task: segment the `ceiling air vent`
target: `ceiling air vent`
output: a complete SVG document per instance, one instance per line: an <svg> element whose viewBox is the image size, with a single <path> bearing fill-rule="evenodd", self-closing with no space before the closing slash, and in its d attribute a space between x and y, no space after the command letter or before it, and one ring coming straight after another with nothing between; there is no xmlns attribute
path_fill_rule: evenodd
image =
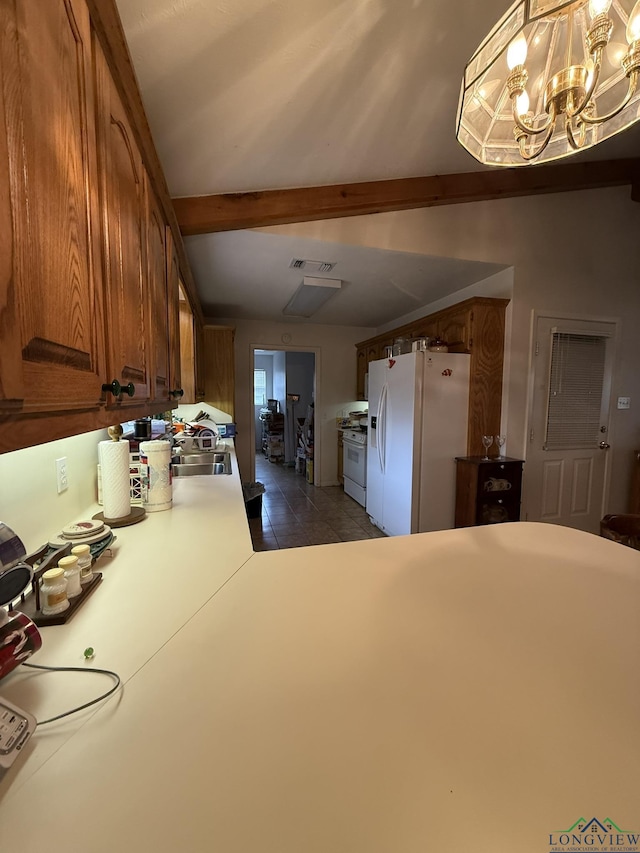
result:
<svg viewBox="0 0 640 853"><path fill-rule="evenodd" d="M332 271L337 264L334 262L323 262L305 259L293 258L288 267L293 269L304 270L305 272L316 273L326 273Z"/></svg>

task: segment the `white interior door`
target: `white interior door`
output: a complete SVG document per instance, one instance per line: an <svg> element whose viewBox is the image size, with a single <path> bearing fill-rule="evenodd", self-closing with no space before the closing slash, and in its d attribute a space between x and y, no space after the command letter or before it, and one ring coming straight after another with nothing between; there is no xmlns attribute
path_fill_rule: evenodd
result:
<svg viewBox="0 0 640 853"><path fill-rule="evenodd" d="M525 470L527 520L559 524L596 533L604 510L608 480L609 438L609 413L616 324L612 322L581 321L548 317L538 317L534 345L534 390L527 459Z"/></svg>

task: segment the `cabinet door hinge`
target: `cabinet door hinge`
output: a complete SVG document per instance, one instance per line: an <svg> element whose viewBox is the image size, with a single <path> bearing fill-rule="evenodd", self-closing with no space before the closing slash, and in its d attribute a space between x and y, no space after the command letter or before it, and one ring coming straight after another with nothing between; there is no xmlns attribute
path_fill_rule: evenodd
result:
<svg viewBox="0 0 640 853"><path fill-rule="evenodd" d="M533 427L530 431L529 439L530 443L534 441L534 431Z"/></svg>
<svg viewBox="0 0 640 853"><path fill-rule="evenodd" d="M535 351L534 355L537 356L539 355L540 349L539 343L537 340L535 346Z"/></svg>

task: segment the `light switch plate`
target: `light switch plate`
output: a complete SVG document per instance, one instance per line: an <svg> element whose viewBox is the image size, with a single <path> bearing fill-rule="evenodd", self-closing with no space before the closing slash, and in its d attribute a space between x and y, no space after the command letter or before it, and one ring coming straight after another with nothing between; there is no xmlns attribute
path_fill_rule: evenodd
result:
<svg viewBox="0 0 640 853"><path fill-rule="evenodd" d="M631 397L621 397L623 396L617 398L617 409L630 409L631 401Z"/></svg>
<svg viewBox="0 0 640 853"><path fill-rule="evenodd" d="M67 457L63 457L56 460L57 493L59 494L68 488L67 463Z"/></svg>

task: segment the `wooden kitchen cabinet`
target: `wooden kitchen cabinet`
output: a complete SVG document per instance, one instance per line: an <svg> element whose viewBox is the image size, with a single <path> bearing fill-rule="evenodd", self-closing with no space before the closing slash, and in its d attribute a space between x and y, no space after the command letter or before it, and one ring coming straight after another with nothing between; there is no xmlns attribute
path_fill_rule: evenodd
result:
<svg viewBox="0 0 640 853"><path fill-rule="evenodd" d="M356 345L358 378L357 399L364 399L364 374L368 368L369 354L374 352L377 346L381 358L385 347L397 337L415 338L440 336L448 343L450 351L469 353L471 357L470 374L467 452L469 456L483 454L482 434L496 434L500 432L504 346L505 313L509 300L484 297L474 297L430 315L424 317Z"/></svg>
<svg viewBox="0 0 640 853"><path fill-rule="evenodd" d="M368 364L382 357L382 353L384 350L383 346L376 341L368 346L357 349L357 376L356 399L361 400L366 400L365 376L368 372Z"/></svg>
<svg viewBox="0 0 640 853"><path fill-rule="evenodd" d="M0 450L13 449L10 421L17 416L57 415L72 424L101 408L105 373L102 330L102 279L98 233L92 223L98 219L97 176L89 14L82 0L23 0L0 5L0 284L0 336L3 354L0 363ZM24 446L40 439L40 425L34 420L22 423L20 441Z"/></svg>
<svg viewBox="0 0 640 853"><path fill-rule="evenodd" d="M151 398L154 410L163 411L182 400L179 306L179 286L180 274L177 256L171 232L166 226L158 203L147 177L145 181L147 239L147 273L150 301L148 306L149 326L149 342L151 386Z"/></svg>
<svg viewBox="0 0 640 853"><path fill-rule="evenodd" d="M169 400L171 406L184 400L184 391L182 385L179 302L180 298L180 274L179 261L171 229L165 225L166 243L166 267L168 308L167 325L164 330L160 329L158 333L166 338L168 328L169 385Z"/></svg>
<svg viewBox="0 0 640 853"><path fill-rule="evenodd" d="M131 389L132 393L116 397L107 391L107 409L118 409L120 419L127 419L126 409L151 399L149 344L152 334L149 313L149 293L146 263L147 219L143 162L126 111L99 44L95 42L97 118L97 135L99 159L104 273L107 282L105 307L108 381L114 380ZM161 239L164 248L164 234Z"/></svg>
<svg viewBox="0 0 640 853"><path fill-rule="evenodd" d="M180 402L188 404L196 403L195 359L194 315L186 298L181 297L179 304L179 328L181 374L181 384L184 394Z"/></svg>
<svg viewBox="0 0 640 853"><path fill-rule="evenodd" d="M196 401L204 400L205 394L205 355L204 332L204 325L194 314L194 339L195 361L195 385Z"/></svg>
<svg viewBox="0 0 640 853"><path fill-rule="evenodd" d="M204 369L202 364L204 352L203 341L203 327L195 315L182 286L180 286L179 309L179 328L181 383L184 395L179 402L192 404L204 400Z"/></svg>
<svg viewBox="0 0 640 853"><path fill-rule="evenodd" d="M454 310L445 312L438 320L436 324L436 335L447 343L450 352L469 352L471 348L471 328L473 320L473 311L464 308L461 310ZM429 337L433 337L432 333Z"/></svg>
<svg viewBox="0 0 640 853"><path fill-rule="evenodd" d="M0 4L0 344L0 453L96 429L175 406L180 379L177 279L184 277L193 303L194 288L172 206L143 113L116 8L112 0L9 0ZM135 394L116 397L107 388L114 388L113 379Z"/></svg>
<svg viewBox="0 0 640 853"><path fill-rule="evenodd" d="M366 400L365 389L365 377L368 371L367 350L363 347L359 347L357 351L356 360L356 400Z"/></svg>
<svg viewBox="0 0 640 853"><path fill-rule="evenodd" d="M150 396L159 411L169 408L172 403L170 377L170 336L167 332L169 328L169 285L168 248L166 244L166 230L164 220L158 203L145 175L144 185L145 205L147 282L149 301L147 306L148 322L151 392Z"/></svg>
<svg viewBox="0 0 640 853"><path fill-rule="evenodd" d="M235 420L235 368L234 345L235 329L228 327L206 325L204 329L204 341L205 387L204 401L230 415Z"/></svg>

